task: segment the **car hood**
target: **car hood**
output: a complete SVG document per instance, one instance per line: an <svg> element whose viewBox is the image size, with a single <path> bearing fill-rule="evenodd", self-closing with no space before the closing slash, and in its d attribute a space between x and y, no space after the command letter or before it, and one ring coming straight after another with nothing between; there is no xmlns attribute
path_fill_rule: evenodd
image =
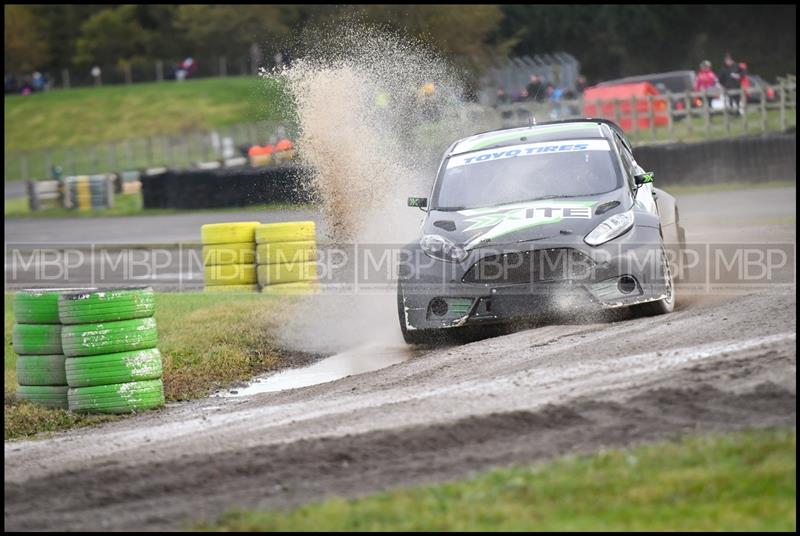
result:
<svg viewBox="0 0 800 536"><path fill-rule="evenodd" d="M546 199L497 206L456 211L443 211L431 209L423 227L424 234L438 234L446 237L467 250L548 239L560 235L586 235L602 221L612 215L629 209L633 203L629 194L625 189L595 196Z"/></svg>

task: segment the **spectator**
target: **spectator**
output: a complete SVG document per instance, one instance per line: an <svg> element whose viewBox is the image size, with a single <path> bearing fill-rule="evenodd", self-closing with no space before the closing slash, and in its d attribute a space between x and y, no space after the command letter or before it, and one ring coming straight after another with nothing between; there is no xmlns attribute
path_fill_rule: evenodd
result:
<svg viewBox="0 0 800 536"><path fill-rule="evenodd" d="M738 66L734 61L730 53L726 53L724 59L724 63L719 75L719 81L726 91L737 91L741 90L741 74ZM733 93L728 96L731 110L739 111L740 93Z"/></svg>
<svg viewBox="0 0 800 536"><path fill-rule="evenodd" d="M511 103L510 97L507 95L503 86L499 86L496 91L496 105L506 105Z"/></svg>
<svg viewBox="0 0 800 536"><path fill-rule="evenodd" d="M747 64L742 61L739 65L739 71L741 76L740 81L742 92L742 96L744 97L742 101L742 108L747 105L747 100L750 95L750 91L752 84L748 74L747 68Z"/></svg>
<svg viewBox="0 0 800 536"><path fill-rule="evenodd" d="M543 90L543 84L541 78L535 74L530 75L530 83L526 86L527 96L528 99L538 102L542 102L545 97Z"/></svg>
<svg viewBox="0 0 800 536"><path fill-rule="evenodd" d="M43 76L40 72L37 71L32 74L32 80L31 84L32 84L33 91L43 91L45 87L45 80Z"/></svg>
<svg viewBox="0 0 800 536"><path fill-rule="evenodd" d="M11 94L19 92L19 84L17 78L12 74L6 74L4 80L4 88L5 94Z"/></svg>
<svg viewBox="0 0 800 536"><path fill-rule="evenodd" d="M586 79L583 75L579 75L576 80L576 92L580 94L582 94L587 85Z"/></svg>
<svg viewBox="0 0 800 536"><path fill-rule="evenodd" d="M711 69L711 62L707 60L703 60L700 64L700 70L698 71L694 85L694 91L700 92L715 88L719 85L719 81L717 77Z"/></svg>
<svg viewBox="0 0 800 536"><path fill-rule="evenodd" d="M91 70L91 76L93 77L94 81L94 85L97 86L102 85L101 74L102 74L101 69L99 66L95 65Z"/></svg>

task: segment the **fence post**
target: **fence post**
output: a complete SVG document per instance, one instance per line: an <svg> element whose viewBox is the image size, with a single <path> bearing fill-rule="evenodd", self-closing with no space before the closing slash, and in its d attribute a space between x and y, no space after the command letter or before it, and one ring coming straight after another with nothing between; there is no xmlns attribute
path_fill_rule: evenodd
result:
<svg viewBox="0 0 800 536"><path fill-rule="evenodd" d="M62 70L62 81L63 89L69 89L70 87L70 81L69 72L66 68Z"/></svg>
<svg viewBox="0 0 800 536"><path fill-rule="evenodd" d="M633 133L639 131L638 122L638 117L637 100L635 96L631 96L631 132Z"/></svg>
<svg viewBox="0 0 800 536"><path fill-rule="evenodd" d="M668 136L671 140L673 136L673 116L672 99L671 92L667 91L666 96L667 112L667 128Z"/></svg>
<svg viewBox="0 0 800 536"><path fill-rule="evenodd" d="M729 107L730 97L728 93L727 89L723 88L723 119L724 127L726 134L730 134L730 128Z"/></svg>
<svg viewBox="0 0 800 536"><path fill-rule="evenodd" d="M156 81L159 82L163 81L163 62L161 59L157 59L155 64L156 68Z"/></svg>
<svg viewBox="0 0 800 536"><path fill-rule="evenodd" d="M132 84L132 71L131 66L129 62L126 62L123 67L125 79L125 83L129 85Z"/></svg>
<svg viewBox="0 0 800 536"><path fill-rule="evenodd" d="M748 130L748 104L747 99L748 97L743 90L741 97L740 96L741 102L742 116L743 122L743 126L744 134L747 134Z"/></svg>
<svg viewBox="0 0 800 536"><path fill-rule="evenodd" d="M762 132L766 132L767 128L767 121L766 98L766 88L762 88L760 96L760 102L761 124Z"/></svg>
<svg viewBox="0 0 800 536"><path fill-rule="evenodd" d="M32 212L39 210L40 207L38 197L38 193L36 187L36 182L31 180L27 180L27 188L29 203L29 207Z"/></svg>
<svg viewBox="0 0 800 536"><path fill-rule="evenodd" d="M227 68L226 57L224 56L220 56L219 59L219 76L222 77L226 77L227 75Z"/></svg>
<svg viewBox="0 0 800 536"><path fill-rule="evenodd" d="M620 123L621 116L620 103L619 99L614 99L614 120L616 124L621 126Z"/></svg>
<svg viewBox="0 0 800 536"><path fill-rule="evenodd" d="M780 128L782 131L786 130L786 108L785 87L785 82L782 80L780 83Z"/></svg>
<svg viewBox="0 0 800 536"><path fill-rule="evenodd" d="M710 102L708 96L708 92L707 88L703 91L704 97L703 96L704 113L704 129L706 138L710 138Z"/></svg>
<svg viewBox="0 0 800 536"><path fill-rule="evenodd" d="M655 138L655 117L654 104L654 100L652 95L648 95L647 100L649 116L649 127L651 138Z"/></svg>
<svg viewBox="0 0 800 536"><path fill-rule="evenodd" d="M691 137L693 130L693 126L692 119L693 121L692 106L692 93L687 91L685 98L686 111L687 131L687 136Z"/></svg>

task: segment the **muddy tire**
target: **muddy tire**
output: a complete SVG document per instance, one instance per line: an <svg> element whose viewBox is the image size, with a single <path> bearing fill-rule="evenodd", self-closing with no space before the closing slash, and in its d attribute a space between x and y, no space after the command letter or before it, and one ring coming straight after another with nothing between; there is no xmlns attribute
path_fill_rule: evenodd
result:
<svg viewBox="0 0 800 536"><path fill-rule="evenodd" d="M203 246L202 250L203 266L238 264L251 264L255 263L255 242L243 242L237 243Z"/></svg>
<svg viewBox="0 0 800 536"><path fill-rule="evenodd" d="M19 355L53 355L62 354L62 343L61 338L62 326L51 324L15 324L12 330L12 346L15 352Z"/></svg>
<svg viewBox="0 0 800 536"><path fill-rule="evenodd" d="M270 243L258 244L256 251L257 264L275 264L286 263L290 264L299 262L316 261L316 242L312 240L308 241L302 241Z"/></svg>
<svg viewBox="0 0 800 536"><path fill-rule="evenodd" d="M281 242L288 242L311 241L315 240L316 229L314 221L299 221L297 222L288 222L264 224L259 225L255 231L255 241L259 244Z"/></svg>
<svg viewBox="0 0 800 536"><path fill-rule="evenodd" d="M662 260L668 288L668 294L665 298L658 300L631 306L631 310L635 316L645 317L646 316L654 316L671 313L674 309L675 301L675 293L674 282L672 276L672 272L666 254L662 248Z"/></svg>
<svg viewBox="0 0 800 536"><path fill-rule="evenodd" d="M65 370L65 362L66 356L60 355L20 356L16 362L16 375L18 384L24 386L63 386L67 384Z"/></svg>
<svg viewBox="0 0 800 536"><path fill-rule="evenodd" d="M251 284L237 285L233 285L207 285L203 288L205 292L225 292L229 293L244 292L249 293L258 291L258 284Z"/></svg>
<svg viewBox="0 0 800 536"><path fill-rule="evenodd" d="M296 263L276 264L268 264L258 265L257 269L258 283L263 287L270 285L315 280L317 275L317 267L316 262L294 262Z"/></svg>
<svg viewBox="0 0 800 536"><path fill-rule="evenodd" d="M208 266L204 267L204 281L206 286L227 285L251 285L257 283L256 268L254 264L230 264L222 265Z"/></svg>
<svg viewBox="0 0 800 536"><path fill-rule="evenodd" d="M67 397L69 409L76 412L95 413L129 413L157 408L165 404L162 379L75 388L69 388Z"/></svg>
<svg viewBox="0 0 800 536"><path fill-rule="evenodd" d="M65 384L64 386L17 386L16 399L47 407L64 409L68 408L68 388Z"/></svg>
<svg viewBox="0 0 800 536"><path fill-rule="evenodd" d="M60 324L58 302L59 296L64 293L78 292L85 289L73 288L66 288L64 289L22 289L15 292L13 300L13 308L15 315L16 323L33 324Z"/></svg>
<svg viewBox="0 0 800 536"><path fill-rule="evenodd" d="M232 244L248 242L255 242L255 230L260 224L260 222L232 222L230 223L208 224L201 226L201 241L204 245L215 244Z"/></svg>
<svg viewBox="0 0 800 536"><path fill-rule="evenodd" d="M100 290L62 295L59 299L59 318L63 324L76 324L110 322L140 318L146 318L152 316L155 310L155 299L152 287L133 289Z"/></svg>
<svg viewBox="0 0 800 536"><path fill-rule="evenodd" d="M158 342L155 318L149 318L90 324L65 325L62 332L63 352L67 357L72 357L96 355L155 348Z"/></svg>
<svg viewBox="0 0 800 536"><path fill-rule="evenodd" d="M163 368L161 354L157 348L143 350L90 356L67 358L63 367L65 371L65 381L71 387L86 387L157 379L161 378Z"/></svg>

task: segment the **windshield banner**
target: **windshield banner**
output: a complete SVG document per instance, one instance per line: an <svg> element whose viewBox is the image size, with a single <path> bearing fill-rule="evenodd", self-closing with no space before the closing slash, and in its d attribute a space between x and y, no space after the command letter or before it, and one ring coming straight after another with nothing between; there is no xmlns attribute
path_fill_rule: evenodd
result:
<svg viewBox="0 0 800 536"><path fill-rule="evenodd" d="M450 158L447 165L448 169L456 167L494 161L509 158L547 154L584 151L610 151L610 147L606 139L590 139L588 140L571 140L560 142L543 142L512 146L507 148L498 148L468 153Z"/></svg>

